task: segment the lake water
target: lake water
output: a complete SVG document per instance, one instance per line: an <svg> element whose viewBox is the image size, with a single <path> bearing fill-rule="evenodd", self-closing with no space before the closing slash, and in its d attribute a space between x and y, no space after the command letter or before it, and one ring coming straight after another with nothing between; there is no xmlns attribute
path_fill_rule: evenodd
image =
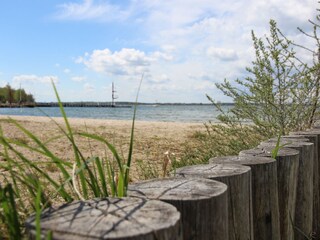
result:
<svg viewBox="0 0 320 240"><path fill-rule="evenodd" d="M219 113L213 105L139 105L137 112L137 120L150 121L177 122L198 122L217 121L216 117ZM103 119L126 120L131 120L132 118L134 108L107 108L85 107L66 107L65 110L69 118L84 118ZM40 108L0 108L0 115L9 115L32 116L44 116L43 111L51 117L61 117L60 111L58 107L42 107ZM224 106L224 108L228 108L228 106Z"/></svg>

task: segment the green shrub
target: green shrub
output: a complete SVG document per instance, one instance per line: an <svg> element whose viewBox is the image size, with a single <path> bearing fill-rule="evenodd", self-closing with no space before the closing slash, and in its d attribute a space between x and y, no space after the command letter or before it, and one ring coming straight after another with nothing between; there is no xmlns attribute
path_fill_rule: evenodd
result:
<svg viewBox="0 0 320 240"><path fill-rule="evenodd" d="M291 41L284 37L278 28L275 21L270 20L270 35L263 39L257 38L252 31L252 37L255 54L255 59L252 63L252 67L247 67L248 76L244 79L235 79L235 85L226 80L221 84L216 84L217 88L221 90L224 94L232 99L234 106L229 111L224 112L219 104L216 104L212 98L209 98L221 113L218 118L222 123L229 126L234 123L246 121L250 122L259 134L268 137L287 134L293 130L300 130L310 126L310 122L314 122L314 111L318 108L314 103L318 96L314 93L319 90L319 86L312 81L313 69L298 59L295 52Z"/></svg>

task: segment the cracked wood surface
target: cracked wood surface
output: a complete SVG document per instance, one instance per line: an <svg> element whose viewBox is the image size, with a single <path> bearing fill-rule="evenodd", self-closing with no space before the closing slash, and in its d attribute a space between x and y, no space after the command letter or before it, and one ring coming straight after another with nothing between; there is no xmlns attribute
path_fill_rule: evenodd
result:
<svg viewBox="0 0 320 240"><path fill-rule="evenodd" d="M77 201L63 205L57 208L49 208L44 211L41 216L41 227L43 235L50 230L53 232L53 239L114 239L171 240L182 239L182 232L180 218L180 214L174 206L163 202L154 200L148 202L144 199L134 198L108 198L84 201ZM27 233L31 239L35 239L35 219L32 215L26 222Z"/></svg>
<svg viewBox="0 0 320 240"><path fill-rule="evenodd" d="M251 167L252 179L252 191L253 225L254 239L265 240L271 240L269 239L278 240L280 239L280 226L279 211L278 198L277 175L277 164L275 159L269 157L247 156L243 157L239 156L226 156L224 157L218 157L208 160L212 164L239 164L249 166Z"/></svg>
<svg viewBox="0 0 320 240"><path fill-rule="evenodd" d="M277 165L278 195L278 199L280 218L280 227L281 239L294 239L294 231L292 221L292 219L295 213L296 194L298 174L299 158L299 151L289 148L283 148L278 151L276 159ZM266 149L256 148L254 149L244 150L239 153L239 156L257 156L270 157L272 156L271 149Z"/></svg>
<svg viewBox="0 0 320 240"><path fill-rule="evenodd" d="M293 218L294 225L298 230L294 230L294 239L299 240L305 240L305 234L309 236L312 234L313 204L313 173L314 165L313 167L314 155L314 144L310 142L305 142L305 140L309 140L301 136L293 141L292 142L293 136L285 136L281 138L280 145L287 144L286 147L294 149L299 151L299 162L297 188L295 209L295 213ZM276 141L272 139L261 143L258 147L269 149L274 149L276 145Z"/></svg>
<svg viewBox="0 0 320 240"><path fill-rule="evenodd" d="M219 181L225 183L228 187L228 216L229 238L231 240L253 239L252 216L251 187L251 172L250 167L236 164L206 164L202 165L197 165L184 167L176 169L176 175L187 178L194 177L199 177Z"/></svg>
<svg viewBox="0 0 320 240"><path fill-rule="evenodd" d="M223 240L228 239L228 219L227 196L227 186L224 184L219 182L206 179L168 178L163 179L157 179L140 182L135 184L129 185L128 195L136 197L161 200L173 205L180 211L183 229L183 233L184 239L199 239L203 240L210 239Z"/></svg>
<svg viewBox="0 0 320 240"><path fill-rule="evenodd" d="M314 129L307 130L309 131L291 132L290 134L298 135L302 135L303 137L308 139L308 140L314 144L314 154L313 169L314 167L313 176L313 228L312 226L313 231L313 235L314 239L320 239L320 166L319 162L320 142L319 144L320 138L320 130Z"/></svg>

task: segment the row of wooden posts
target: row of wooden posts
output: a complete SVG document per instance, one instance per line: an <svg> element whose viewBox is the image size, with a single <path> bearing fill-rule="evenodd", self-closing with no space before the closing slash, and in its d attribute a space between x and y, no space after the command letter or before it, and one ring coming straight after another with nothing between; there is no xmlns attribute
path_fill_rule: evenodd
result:
<svg viewBox="0 0 320 240"><path fill-rule="evenodd" d="M148 180L129 185L128 198L117 198L95 199L87 201L78 201L47 209L41 215L41 227L43 236L50 230L53 234L53 239L138 239L177 240L182 239L253 240L263 240L320 239L320 204L319 200L320 172L319 154L320 140L320 129L315 128L304 132L295 132L281 138L281 144L287 144L278 151L276 159L271 158L272 151L276 145L277 139L271 139L260 144L257 148L243 151L237 156L220 157L211 159L209 164L189 166L177 169L174 176L170 178ZM30 238L35 238L35 217L31 216L26 222L27 232Z"/></svg>

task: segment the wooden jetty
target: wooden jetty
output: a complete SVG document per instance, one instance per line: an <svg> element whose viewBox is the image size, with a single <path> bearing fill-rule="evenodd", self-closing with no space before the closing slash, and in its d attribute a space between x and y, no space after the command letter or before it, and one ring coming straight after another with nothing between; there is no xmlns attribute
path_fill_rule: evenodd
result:
<svg viewBox="0 0 320 240"><path fill-rule="evenodd" d="M102 107L107 108L105 107L116 108L130 108L133 106L129 105L115 105L109 102L64 102L62 103L63 107ZM35 103L35 107L59 107L59 103L57 102L37 102L39 103Z"/></svg>
<svg viewBox="0 0 320 240"><path fill-rule="evenodd" d="M93 107L114 108L130 108L133 106L129 105L119 105L121 104L116 105L109 102L64 102L62 103L63 107ZM18 103L6 104L0 104L0 108L25 108L44 107L59 107L59 103L57 102L36 102L37 103L16 104Z"/></svg>

